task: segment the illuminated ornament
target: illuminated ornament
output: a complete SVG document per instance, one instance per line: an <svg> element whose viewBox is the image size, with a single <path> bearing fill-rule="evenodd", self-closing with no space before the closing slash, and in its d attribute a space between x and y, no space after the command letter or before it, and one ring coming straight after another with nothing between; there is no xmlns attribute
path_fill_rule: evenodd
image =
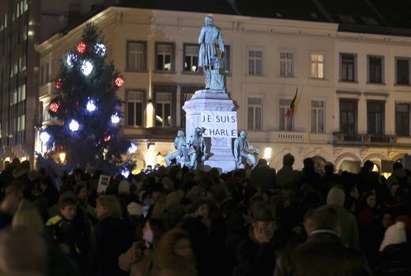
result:
<svg viewBox="0 0 411 276"><path fill-rule="evenodd" d="M74 66L74 62L77 61L77 57L76 55L72 53L68 53L66 57L66 63L69 68L73 68Z"/></svg>
<svg viewBox="0 0 411 276"><path fill-rule="evenodd" d="M110 141L111 139L111 135L108 135L103 138L104 142L106 142L106 143Z"/></svg>
<svg viewBox="0 0 411 276"><path fill-rule="evenodd" d="M119 88L119 87L123 86L124 82L125 82L123 78L120 76L118 76L115 80L114 82L117 87Z"/></svg>
<svg viewBox="0 0 411 276"><path fill-rule="evenodd" d="M63 85L63 83L61 79L58 79L55 83L55 88L59 90L62 89Z"/></svg>
<svg viewBox="0 0 411 276"><path fill-rule="evenodd" d="M121 175L126 178L128 178L130 174L130 170L126 168L122 168L121 171Z"/></svg>
<svg viewBox="0 0 411 276"><path fill-rule="evenodd" d="M54 113L55 113L57 112L59 108L59 104L55 102L52 102L49 106L49 110Z"/></svg>
<svg viewBox="0 0 411 276"><path fill-rule="evenodd" d="M96 54L101 55L99 56L104 57L106 54L106 46L102 43L97 43L95 46L95 50Z"/></svg>
<svg viewBox="0 0 411 276"><path fill-rule="evenodd" d="M91 113L95 111L97 108L97 107L93 99L89 99L86 105L86 107L87 111Z"/></svg>
<svg viewBox="0 0 411 276"><path fill-rule="evenodd" d="M70 131L75 132L77 132L79 130L80 126L78 122L76 120L72 119L69 124L69 127Z"/></svg>
<svg viewBox="0 0 411 276"><path fill-rule="evenodd" d="M119 117L118 113L114 113L111 117L111 122L113 125L117 125L120 121L120 117Z"/></svg>
<svg viewBox="0 0 411 276"><path fill-rule="evenodd" d="M93 70L93 65L90 61L86 60L85 59L82 63L81 67L81 71L85 76L89 76Z"/></svg>
<svg viewBox="0 0 411 276"><path fill-rule="evenodd" d="M77 50L80 54L84 54L86 52L87 46L82 40L77 46Z"/></svg>
<svg viewBox="0 0 411 276"><path fill-rule="evenodd" d="M45 131L42 131L39 136L40 139L43 144L47 144L50 140L51 137L49 133Z"/></svg>
<svg viewBox="0 0 411 276"><path fill-rule="evenodd" d="M137 150L137 146L133 143L131 143L128 149L128 153L130 154L134 154Z"/></svg>

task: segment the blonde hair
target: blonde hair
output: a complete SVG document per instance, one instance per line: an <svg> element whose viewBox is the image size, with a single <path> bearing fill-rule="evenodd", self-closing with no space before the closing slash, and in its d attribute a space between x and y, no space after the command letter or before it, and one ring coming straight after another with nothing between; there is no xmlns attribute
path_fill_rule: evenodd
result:
<svg viewBox="0 0 411 276"><path fill-rule="evenodd" d="M121 218L122 216L122 211L120 203L116 197L112 195L102 195L97 198L98 203L106 209L108 213L108 216L116 218Z"/></svg>
<svg viewBox="0 0 411 276"><path fill-rule="evenodd" d="M15 229L19 227L24 227L39 234L42 234L44 230L44 222L39 212L35 206L31 203L25 200L23 200L19 205L17 210L13 217L12 224L12 228Z"/></svg>

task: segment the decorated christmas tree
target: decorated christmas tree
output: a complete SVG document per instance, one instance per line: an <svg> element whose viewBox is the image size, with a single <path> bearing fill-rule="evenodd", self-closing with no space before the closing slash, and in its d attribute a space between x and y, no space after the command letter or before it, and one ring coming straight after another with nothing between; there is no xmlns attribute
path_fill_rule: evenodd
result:
<svg viewBox="0 0 411 276"><path fill-rule="evenodd" d="M121 103L115 93L124 83L124 79L115 69L114 65L106 61L108 50L97 30L93 25L89 24L85 29L81 39L74 48L63 56L60 71L55 83L52 99L49 105L49 113L56 123L41 130L40 137L42 143L46 145L50 152L66 152L67 162L74 167L82 167L88 164L95 167L109 164L113 165L120 163L122 153L135 153L136 147L121 135L120 127L122 118Z"/></svg>

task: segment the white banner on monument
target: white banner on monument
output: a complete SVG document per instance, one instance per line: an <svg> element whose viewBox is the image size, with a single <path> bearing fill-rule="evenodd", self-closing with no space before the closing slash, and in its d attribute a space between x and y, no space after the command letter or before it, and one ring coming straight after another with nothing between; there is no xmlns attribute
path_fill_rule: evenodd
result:
<svg viewBox="0 0 411 276"><path fill-rule="evenodd" d="M200 122L199 126L205 128L205 133L204 131L203 137L223 138L237 138L237 112L233 111L205 111L201 113Z"/></svg>

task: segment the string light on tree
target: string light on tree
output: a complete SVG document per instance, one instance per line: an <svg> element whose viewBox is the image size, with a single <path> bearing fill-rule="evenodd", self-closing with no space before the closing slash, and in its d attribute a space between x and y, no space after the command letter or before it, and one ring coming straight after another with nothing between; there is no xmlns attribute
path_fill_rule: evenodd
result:
<svg viewBox="0 0 411 276"><path fill-rule="evenodd" d="M123 77L119 76L117 77L116 78L114 82L116 86L116 87L121 88L119 87L123 86L124 82L125 82Z"/></svg>
<svg viewBox="0 0 411 276"><path fill-rule="evenodd" d="M130 170L126 168L122 168L121 170L121 174L124 178L128 178L130 174Z"/></svg>
<svg viewBox="0 0 411 276"><path fill-rule="evenodd" d="M81 68L81 72L82 72L84 76L89 76L93 70L94 68L93 64L89 61L88 60L84 60L82 63Z"/></svg>
<svg viewBox="0 0 411 276"><path fill-rule="evenodd" d="M114 125L116 125L120 123L120 115L119 117L118 113L114 113L111 117L111 123Z"/></svg>
<svg viewBox="0 0 411 276"><path fill-rule="evenodd" d="M45 131L42 131L39 136L40 139L43 144L47 144L50 141L51 137L49 133Z"/></svg>
<svg viewBox="0 0 411 276"><path fill-rule="evenodd" d="M59 108L59 104L55 102L51 102L53 103L50 103L49 108L50 111L54 113L55 113L57 112Z"/></svg>
<svg viewBox="0 0 411 276"><path fill-rule="evenodd" d="M137 147L134 143L130 143L130 145L128 149L128 153L131 154L132 154L136 153L137 149Z"/></svg>
<svg viewBox="0 0 411 276"><path fill-rule="evenodd" d="M84 54L86 52L87 46L82 40L77 46L77 50L80 54Z"/></svg>
<svg viewBox="0 0 411 276"><path fill-rule="evenodd" d="M74 119L72 119L69 124L69 130L72 132L77 132L79 130L80 126L80 124Z"/></svg>
<svg viewBox="0 0 411 276"><path fill-rule="evenodd" d="M87 101L86 107L87 111L91 113L95 111L96 111L97 107L94 100L89 98L88 103Z"/></svg>
<svg viewBox="0 0 411 276"><path fill-rule="evenodd" d="M77 59L77 56L76 55L72 53L68 53L66 56L66 64L69 68L73 68L74 67L74 63Z"/></svg>
<svg viewBox="0 0 411 276"><path fill-rule="evenodd" d="M106 135L103 139L105 143L109 142L111 139L111 135Z"/></svg>
<svg viewBox="0 0 411 276"><path fill-rule="evenodd" d="M104 57L106 54L106 50L107 52L106 46L102 43L97 43L95 46L95 50L96 54L101 55L99 56Z"/></svg>

